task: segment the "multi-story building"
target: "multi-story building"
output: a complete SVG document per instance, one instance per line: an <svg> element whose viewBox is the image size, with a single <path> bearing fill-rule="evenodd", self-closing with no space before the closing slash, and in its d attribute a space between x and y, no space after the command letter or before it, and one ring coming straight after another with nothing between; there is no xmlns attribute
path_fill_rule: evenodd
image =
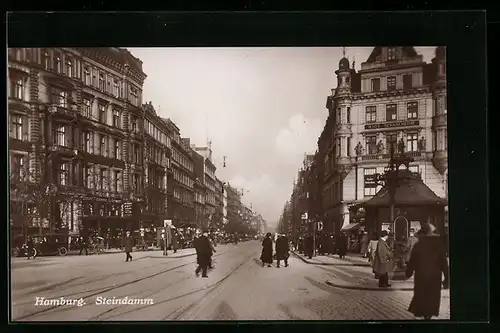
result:
<svg viewBox="0 0 500 333"><path fill-rule="evenodd" d="M230 233L236 231L242 222L242 212L241 193L237 189L233 187L229 184L226 184L224 188L227 195L227 218L228 222L227 226Z"/></svg>
<svg viewBox="0 0 500 333"><path fill-rule="evenodd" d="M195 211L195 223L198 227L203 228L207 228L207 220L205 214L205 203L206 197L205 184L204 157L193 150L194 177L195 177L194 191Z"/></svg>
<svg viewBox="0 0 500 333"><path fill-rule="evenodd" d="M159 225L163 225L163 220L168 218L168 206L167 187L168 169L170 165L171 145L168 128L164 121L158 116L151 102L143 105L144 113L144 147L145 159L144 172L145 194L145 208L142 215L141 220L144 227L151 225L155 227Z"/></svg>
<svg viewBox="0 0 500 333"><path fill-rule="evenodd" d="M226 226L228 223L228 195L225 182L223 182L222 185L222 191L223 209L223 226Z"/></svg>
<svg viewBox="0 0 500 333"><path fill-rule="evenodd" d="M172 171L168 184L168 197L169 217L173 220L173 224L177 227L187 226L195 223L194 185L195 183L194 174L193 153L190 147L190 140L181 138L179 129L171 119L163 119L169 130L168 132L171 136L171 158L170 163Z"/></svg>
<svg viewBox="0 0 500 333"><path fill-rule="evenodd" d="M210 147L198 147L192 146L193 150L200 154L204 159L204 175L205 197L205 215L209 222L209 227L215 227L214 223L215 221L214 219L217 207L216 198L216 175L215 177L216 168L212 161L212 151Z"/></svg>
<svg viewBox="0 0 500 333"><path fill-rule="evenodd" d="M382 173L389 160L391 148L402 142L407 152L415 160L410 166L412 171L419 174L426 185L439 196L447 197L447 138L445 51L443 47L436 48L436 55L431 64L425 63L422 56L417 53L413 47L375 47L366 62L362 63L360 72L356 72L345 57L341 59L336 73L338 80L337 88L332 90L332 95L327 98L328 115L325 127L318 141L319 157L323 162L324 168L319 176L322 182L323 204L323 219L326 226L330 225L337 231L349 223L349 206L371 198L381 186L373 181L373 175Z"/></svg>
<svg viewBox="0 0 500 333"><path fill-rule="evenodd" d="M225 215L224 214L224 192L223 188L224 186L223 182L216 177L215 186L215 205L216 207L214 215L212 219L212 221L215 227L219 229L223 227Z"/></svg>
<svg viewBox="0 0 500 333"><path fill-rule="evenodd" d="M53 231L75 235L86 229L96 229L121 230L125 228L137 229L144 203L143 154L143 128L142 88L146 75L142 70L142 62L125 49L117 48L17 48L8 50L9 136L11 183L11 209L12 231L23 229L25 234L40 231Z"/></svg>

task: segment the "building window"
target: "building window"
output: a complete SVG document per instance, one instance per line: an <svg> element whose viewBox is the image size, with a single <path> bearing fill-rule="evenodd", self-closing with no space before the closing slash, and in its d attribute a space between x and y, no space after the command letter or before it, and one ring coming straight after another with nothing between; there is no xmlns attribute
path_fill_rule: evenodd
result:
<svg viewBox="0 0 500 333"><path fill-rule="evenodd" d="M408 119L418 119L418 102L408 102L407 105L407 109Z"/></svg>
<svg viewBox="0 0 500 333"><path fill-rule="evenodd" d="M106 137L103 135L100 136L100 140L99 151L100 155L105 156L106 154Z"/></svg>
<svg viewBox="0 0 500 333"><path fill-rule="evenodd" d="M55 132L55 144L59 146L66 146L65 134L65 126L63 125L56 125Z"/></svg>
<svg viewBox="0 0 500 333"><path fill-rule="evenodd" d="M69 167L69 163L62 163L60 164L59 175L59 184L63 186L64 186L68 185Z"/></svg>
<svg viewBox="0 0 500 333"><path fill-rule="evenodd" d="M71 174L72 180L72 184L73 186L77 186L79 185L78 182L78 164L74 163L72 165L71 163L72 170Z"/></svg>
<svg viewBox="0 0 500 333"><path fill-rule="evenodd" d="M377 139L375 135L369 135L371 136L366 136L366 146L368 154L369 155L375 155L377 152L377 144L376 139Z"/></svg>
<svg viewBox="0 0 500 333"><path fill-rule="evenodd" d="M55 56L54 60L55 68L55 69L57 73L61 73L62 72L61 59L59 56Z"/></svg>
<svg viewBox="0 0 500 333"><path fill-rule="evenodd" d="M351 137L347 138L347 156L351 156L351 138L349 138Z"/></svg>
<svg viewBox="0 0 500 333"><path fill-rule="evenodd" d="M376 172L376 168L368 168L364 169L364 195L367 196L372 196L376 194L377 190L377 185L376 176L377 178Z"/></svg>
<svg viewBox="0 0 500 333"><path fill-rule="evenodd" d="M120 90L119 88L120 86L118 80L114 80L113 93L114 96L117 97L122 97L120 96L119 95Z"/></svg>
<svg viewBox="0 0 500 333"><path fill-rule="evenodd" d="M120 128L120 112L118 110L114 110L113 113L113 126L116 128Z"/></svg>
<svg viewBox="0 0 500 333"><path fill-rule="evenodd" d="M341 109L339 106L337 109L337 119L336 123L339 124L341 123Z"/></svg>
<svg viewBox="0 0 500 333"><path fill-rule="evenodd" d="M107 88L106 92L112 94L111 80L110 82L108 79L107 84Z"/></svg>
<svg viewBox="0 0 500 333"><path fill-rule="evenodd" d="M49 70L50 68L50 57L48 52L47 51L43 51L42 56L42 64L44 67L44 69Z"/></svg>
<svg viewBox="0 0 500 333"><path fill-rule="evenodd" d="M106 169L102 168L99 171L99 189L101 190L105 190L106 188Z"/></svg>
<svg viewBox="0 0 500 333"><path fill-rule="evenodd" d="M17 115L11 115L11 136L15 139L22 140L23 136L23 119L21 116Z"/></svg>
<svg viewBox="0 0 500 333"><path fill-rule="evenodd" d="M397 120L397 105L395 104L389 104L387 105L386 106L386 121L392 121Z"/></svg>
<svg viewBox="0 0 500 333"><path fill-rule="evenodd" d="M11 82L11 87L12 87L11 91L11 95L10 97L21 100L24 100L25 96L25 83L24 79L20 78L19 79L13 80Z"/></svg>
<svg viewBox="0 0 500 333"><path fill-rule="evenodd" d="M12 162L11 166L12 170L12 175L17 181L23 180L24 176L24 156L22 155L13 155L12 158Z"/></svg>
<svg viewBox="0 0 500 333"><path fill-rule="evenodd" d="M83 182L85 187L90 188L91 188L91 178L90 167L88 166L84 166L83 171Z"/></svg>
<svg viewBox="0 0 500 333"><path fill-rule="evenodd" d="M115 139L114 148L114 158L119 159L121 158L120 153L120 141L117 139Z"/></svg>
<svg viewBox="0 0 500 333"><path fill-rule="evenodd" d="M134 148L133 150L134 152L134 163L138 164L139 162L139 149L138 145L133 144Z"/></svg>
<svg viewBox="0 0 500 333"><path fill-rule="evenodd" d="M91 133L89 132L85 132L83 133L84 145L84 151L87 153L91 153Z"/></svg>
<svg viewBox="0 0 500 333"><path fill-rule="evenodd" d="M137 132L137 118L135 116L131 116L131 128L132 132Z"/></svg>
<svg viewBox="0 0 500 333"><path fill-rule="evenodd" d="M115 192L119 192L121 190L119 184L120 186L120 179L121 175L120 171L114 171L114 180L113 189Z"/></svg>
<svg viewBox="0 0 500 333"><path fill-rule="evenodd" d="M133 188L137 193L140 189L139 187L140 185L140 179L138 174L134 174L133 177Z"/></svg>
<svg viewBox="0 0 500 333"><path fill-rule="evenodd" d="M91 100L85 98L83 101L83 116L89 118L91 118Z"/></svg>
<svg viewBox="0 0 500 333"><path fill-rule="evenodd" d="M409 166L409 170L411 173L418 174L419 172L419 166L417 165L413 165L415 166Z"/></svg>
<svg viewBox="0 0 500 333"><path fill-rule="evenodd" d="M347 114L346 118L347 118L346 120L349 125L351 122L351 108L349 107L347 107Z"/></svg>
<svg viewBox="0 0 500 333"><path fill-rule="evenodd" d="M397 133L387 133L386 136L386 145L387 153L390 153L392 148L395 153L397 152Z"/></svg>
<svg viewBox="0 0 500 333"><path fill-rule="evenodd" d="M371 82L372 92L376 92L380 91L380 78L373 78L375 79L371 79Z"/></svg>
<svg viewBox="0 0 500 333"><path fill-rule="evenodd" d="M414 151L418 151L418 134L416 133L412 133L407 135L407 151L410 152Z"/></svg>
<svg viewBox="0 0 500 333"><path fill-rule="evenodd" d="M66 73L69 77L73 77L73 64L71 60L67 60L66 63Z"/></svg>
<svg viewBox="0 0 500 333"><path fill-rule="evenodd" d="M137 106L138 102L138 93L137 89L131 87L130 90L131 98L131 102L132 104Z"/></svg>
<svg viewBox="0 0 500 333"><path fill-rule="evenodd" d="M85 85L91 86L91 72L89 67L85 67L84 70L84 81Z"/></svg>
<svg viewBox="0 0 500 333"><path fill-rule="evenodd" d="M99 122L106 124L106 106L101 104L99 106Z"/></svg>
<svg viewBox="0 0 500 333"><path fill-rule="evenodd" d="M341 156L341 138L337 138L337 157L340 156Z"/></svg>
<svg viewBox="0 0 500 333"><path fill-rule="evenodd" d="M99 75L99 89L102 91L106 90L105 89L105 84L104 75L105 74L101 73Z"/></svg>
<svg viewBox="0 0 500 333"><path fill-rule="evenodd" d="M376 122L376 106L367 106L366 109L366 123L372 123Z"/></svg>
<svg viewBox="0 0 500 333"><path fill-rule="evenodd" d="M412 78L412 74L406 74L404 75L403 76L403 89L411 89L413 87Z"/></svg>
<svg viewBox="0 0 500 333"><path fill-rule="evenodd" d="M396 49L392 47L391 47L387 49L387 60L395 60L396 58Z"/></svg>
<svg viewBox="0 0 500 333"><path fill-rule="evenodd" d="M53 88L52 93L53 104L60 107L66 108L68 105L68 96L69 96L67 92L59 89L54 89Z"/></svg>
<svg viewBox="0 0 500 333"><path fill-rule="evenodd" d="M387 88L389 91L396 90L396 77L394 76L392 76L387 78Z"/></svg>

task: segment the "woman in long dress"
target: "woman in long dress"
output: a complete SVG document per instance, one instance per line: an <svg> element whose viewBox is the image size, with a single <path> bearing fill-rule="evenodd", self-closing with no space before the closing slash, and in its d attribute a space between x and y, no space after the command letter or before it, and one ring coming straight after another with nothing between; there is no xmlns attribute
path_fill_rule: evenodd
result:
<svg viewBox="0 0 500 333"><path fill-rule="evenodd" d="M270 268L273 261L273 251L272 244L271 233L267 233L262 243L262 250L261 259L263 268L267 263L268 268L269 266Z"/></svg>

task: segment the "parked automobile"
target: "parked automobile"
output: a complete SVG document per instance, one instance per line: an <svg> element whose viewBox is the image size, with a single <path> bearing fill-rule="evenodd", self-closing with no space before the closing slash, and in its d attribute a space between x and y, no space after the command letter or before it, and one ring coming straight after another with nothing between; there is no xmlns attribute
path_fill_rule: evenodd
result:
<svg viewBox="0 0 500 333"><path fill-rule="evenodd" d="M45 234L41 235L34 235L30 237L33 239L34 251L34 256L53 255L65 256L68 251L68 240L67 235L55 234ZM27 247L25 243L21 247L17 247L12 250L12 255L21 257L26 256Z"/></svg>

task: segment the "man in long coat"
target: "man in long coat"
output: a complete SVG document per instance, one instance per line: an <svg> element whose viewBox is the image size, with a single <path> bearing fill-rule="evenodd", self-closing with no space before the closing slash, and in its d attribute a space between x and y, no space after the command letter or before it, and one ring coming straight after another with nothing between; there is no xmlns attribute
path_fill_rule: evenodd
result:
<svg viewBox="0 0 500 333"><path fill-rule="evenodd" d="M212 248L209 240L207 236L209 233L205 232L199 237L195 238L194 242L194 246L196 250L197 256L197 260L198 266L195 272L196 276L199 276L200 270L202 273L202 277L208 278L207 271L209 266L212 253Z"/></svg>
<svg viewBox="0 0 500 333"><path fill-rule="evenodd" d="M370 240L368 233L366 231L362 233L364 234L363 235L361 239L361 248L360 253L363 254L363 258L367 258L368 256L368 247Z"/></svg>
<svg viewBox="0 0 500 333"><path fill-rule="evenodd" d="M408 310L417 317L422 317L427 320L434 316L438 316L439 312L441 297L441 285L445 289L449 289L449 274L445 248L441 238L435 234L435 228L431 223L427 223L422 226L422 235L412 250L410 260L406 269L406 277L409 278L415 273L414 284L414 294ZM444 274L444 280L441 279Z"/></svg>
<svg viewBox="0 0 500 333"><path fill-rule="evenodd" d="M283 260L285 264L285 267L288 267L289 249L289 243L288 238L284 235L280 235L277 240L276 243L276 251L277 263L277 267L280 268L280 261Z"/></svg>
<svg viewBox="0 0 500 333"><path fill-rule="evenodd" d="M381 236L378 242L376 251L375 253L373 270L379 280L379 287L390 287L388 274L392 269L392 262L393 254L386 242L388 238L388 234L385 230L381 232Z"/></svg>
<svg viewBox="0 0 500 333"><path fill-rule="evenodd" d="M132 259L131 253L133 250L134 243L135 243L133 238L131 235L130 231L126 231L126 236L124 239L124 245L126 256L126 262L130 261L129 260L129 258L131 262L133 258Z"/></svg>
<svg viewBox="0 0 500 333"><path fill-rule="evenodd" d="M272 244L271 233L267 233L262 243L262 248L261 259L263 268L267 263L267 267L271 267L271 263L273 262L273 251Z"/></svg>
<svg viewBox="0 0 500 333"><path fill-rule="evenodd" d="M178 247L178 240L177 231L176 229L172 229L171 232L171 237L172 249L176 254Z"/></svg>
<svg viewBox="0 0 500 333"><path fill-rule="evenodd" d="M339 236L338 240L337 249L339 257L339 258L343 259L345 256L347 252L348 241L347 236L345 233L341 233Z"/></svg>
<svg viewBox="0 0 500 333"><path fill-rule="evenodd" d="M308 259L312 259L314 247L314 239L312 234L309 234L305 237L304 242L304 254L310 258Z"/></svg>

